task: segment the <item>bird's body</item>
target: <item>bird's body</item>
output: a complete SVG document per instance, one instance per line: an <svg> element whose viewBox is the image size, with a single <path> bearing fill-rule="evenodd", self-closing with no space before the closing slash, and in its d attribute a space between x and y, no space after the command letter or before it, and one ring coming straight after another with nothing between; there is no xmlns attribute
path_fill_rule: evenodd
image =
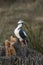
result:
<svg viewBox="0 0 43 65"><path fill-rule="evenodd" d="M22 30L22 25L24 24L20 23L19 23L17 27L15 28L14 32L15 36L20 40L18 41L25 43L23 44L27 43L25 41L27 37L27 35L23 29ZM18 21L21 22L23 21Z"/></svg>
<svg viewBox="0 0 43 65"><path fill-rule="evenodd" d="M15 36L21 41L23 40L19 33L20 31L20 27L21 29L22 24L21 24L17 26L14 31Z"/></svg>

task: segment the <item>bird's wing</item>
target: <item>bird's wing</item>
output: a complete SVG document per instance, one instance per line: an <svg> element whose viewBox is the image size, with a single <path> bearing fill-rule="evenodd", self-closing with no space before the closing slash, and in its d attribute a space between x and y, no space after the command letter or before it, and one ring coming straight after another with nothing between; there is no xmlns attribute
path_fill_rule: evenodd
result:
<svg viewBox="0 0 43 65"><path fill-rule="evenodd" d="M26 33L24 33L26 32L21 29L19 32L19 34L24 40L27 36Z"/></svg>

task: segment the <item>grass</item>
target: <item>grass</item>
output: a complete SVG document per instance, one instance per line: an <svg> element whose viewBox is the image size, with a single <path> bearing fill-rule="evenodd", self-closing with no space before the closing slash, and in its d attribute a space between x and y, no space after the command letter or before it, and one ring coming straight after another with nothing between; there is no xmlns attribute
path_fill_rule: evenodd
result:
<svg viewBox="0 0 43 65"><path fill-rule="evenodd" d="M30 44L29 43L29 47L33 48L37 50L42 53L43 53L43 22L40 21L39 23L38 19L36 22L35 17L40 16L40 17L43 16L42 12L43 14L43 10L40 3L36 2L34 3L25 3L17 4L19 3L13 4L12 5L8 7L6 6L0 7L0 45L3 45L3 41L4 43L5 39L9 39L11 34L13 34L14 28L15 28L18 21L19 20L21 19L25 21L27 24L24 28L26 31L28 35Z"/></svg>

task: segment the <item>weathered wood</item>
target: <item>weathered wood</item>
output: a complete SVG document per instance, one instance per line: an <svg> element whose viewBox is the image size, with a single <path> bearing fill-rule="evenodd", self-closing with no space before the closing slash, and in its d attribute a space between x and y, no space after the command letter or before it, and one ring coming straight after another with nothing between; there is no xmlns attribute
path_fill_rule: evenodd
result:
<svg viewBox="0 0 43 65"><path fill-rule="evenodd" d="M35 56L31 56L29 53L28 57L16 57L12 56L5 58L7 57L0 57L0 65L43 65L43 56L39 54Z"/></svg>
<svg viewBox="0 0 43 65"><path fill-rule="evenodd" d="M22 47L21 48L20 44L16 44L18 45L14 45L16 49L17 51L18 49L17 54L16 56L10 56L6 57L2 56L4 57L0 56L0 65L43 65L43 55L42 54L37 52L37 51L27 48L26 46Z"/></svg>

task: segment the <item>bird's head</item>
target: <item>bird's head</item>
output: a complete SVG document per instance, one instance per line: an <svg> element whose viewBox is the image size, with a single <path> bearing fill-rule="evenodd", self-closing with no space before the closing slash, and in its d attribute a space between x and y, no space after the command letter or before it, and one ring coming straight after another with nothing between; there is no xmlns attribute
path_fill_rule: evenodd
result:
<svg viewBox="0 0 43 65"><path fill-rule="evenodd" d="M24 24L24 21L20 20L19 19L18 24Z"/></svg>
<svg viewBox="0 0 43 65"><path fill-rule="evenodd" d="M18 27L19 29L25 26L25 22L21 20L19 20L18 23Z"/></svg>

